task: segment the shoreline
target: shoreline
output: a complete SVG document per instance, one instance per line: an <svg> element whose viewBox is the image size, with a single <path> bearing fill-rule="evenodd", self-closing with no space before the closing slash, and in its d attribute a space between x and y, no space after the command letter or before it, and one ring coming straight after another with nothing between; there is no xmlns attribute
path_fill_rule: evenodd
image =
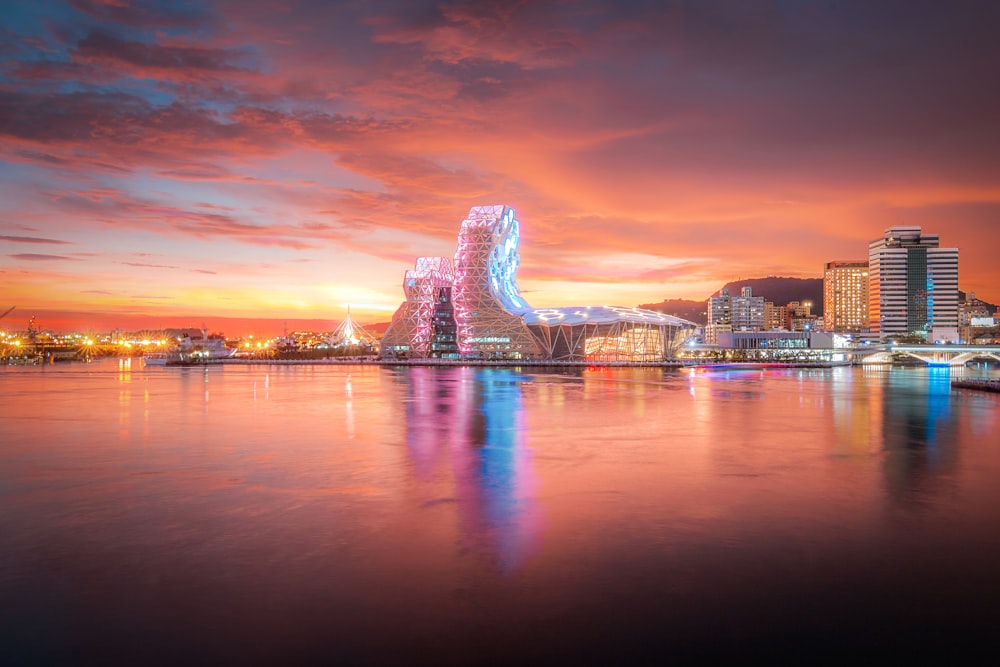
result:
<svg viewBox="0 0 1000 667"><path fill-rule="evenodd" d="M642 362L608 361L496 360L470 359L382 359L367 357L329 357L292 359L239 357L170 362L155 365L165 367L190 367L220 365L325 366L428 367L471 367L559 369L572 368L598 369L619 368L690 368L705 371L731 371L805 369L825 369L843 367L886 368L926 366L918 361L867 363L855 360L821 361L723 361L704 359L676 359ZM18 357L0 360L0 367L13 366L48 366L54 362L60 364L68 362L88 363L112 358L142 360L141 356L128 357L97 357L93 359L56 360ZM1000 381L955 380L952 387L975 389L986 391L1000 391Z"/></svg>
<svg viewBox="0 0 1000 667"><path fill-rule="evenodd" d="M850 362L822 362L814 361L792 362L712 362L701 360L674 360L643 362L599 361L506 360L471 360L429 359L395 360L365 359L231 359L212 359L183 365L191 366L200 365L345 365L378 366L459 367L521 367L544 368L702 368L708 370L773 370L787 368L826 368L850 366Z"/></svg>

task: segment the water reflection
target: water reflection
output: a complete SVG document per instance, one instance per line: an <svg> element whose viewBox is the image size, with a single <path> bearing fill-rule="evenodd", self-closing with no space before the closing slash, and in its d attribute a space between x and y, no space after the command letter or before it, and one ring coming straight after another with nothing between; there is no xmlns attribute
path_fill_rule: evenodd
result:
<svg viewBox="0 0 1000 667"><path fill-rule="evenodd" d="M835 436L835 447L833 454L837 456L862 461L881 451L883 439L883 416L881 408L883 400L883 384L880 376L860 382L852 381L851 375L843 373L831 389L832 417Z"/></svg>
<svg viewBox="0 0 1000 667"><path fill-rule="evenodd" d="M942 484L957 465L957 425L952 409L951 377L948 368L930 367L926 369L889 373L888 385L891 396L882 402L883 426L884 467L887 490L891 498L911 508L928 505L941 490Z"/></svg>
<svg viewBox="0 0 1000 667"><path fill-rule="evenodd" d="M525 444L524 411L522 384L531 379L506 369L439 368L414 367L400 371L398 378L406 387L406 419L407 447L414 473L432 491L439 487L436 478L439 465L447 464L453 484L453 498L429 498L426 503L454 503L463 550L480 551L486 549L501 573L510 574L529 556L538 532L539 514L532 496L534 484L529 453Z"/></svg>
<svg viewBox="0 0 1000 667"><path fill-rule="evenodd" d="M353 440L355 436L355 426L353 400L353 389L351 379L351 374L347 374L344 396L345 394L345 428L348 439Z"/></svg>
<svg viewBox="0 0 1000 667"><path fill-rule="evenodd" d="M786 653L798 659L840 648L854 657L880 645L898 661L900 647L943 637L952 661L968 640L987 643L1000 620L988 592L1000 589L996 563L1000 558L1000 413L996 394L950 391L947 373L914 369L727 373L600 368L524 375L507 369L348 367L131 368L112 360L94 364L0 369L0 619L10 664L148 664L151 653L167 664L185 664L209 654L237 664L442 664L546 662L571 659L617 663L709 662L713 650L734 652L717 661Z"/></svg>

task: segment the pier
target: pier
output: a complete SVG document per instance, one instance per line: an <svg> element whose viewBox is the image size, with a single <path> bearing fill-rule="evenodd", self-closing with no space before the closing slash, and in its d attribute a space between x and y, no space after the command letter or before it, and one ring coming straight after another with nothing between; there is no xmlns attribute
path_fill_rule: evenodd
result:
<svg viewBox="0 0 1000 667"><path fill-rule="evenodd" d="M950 383L953 388L969 389L996 393L1000 393L1000 380L955 380Z"/></svg>

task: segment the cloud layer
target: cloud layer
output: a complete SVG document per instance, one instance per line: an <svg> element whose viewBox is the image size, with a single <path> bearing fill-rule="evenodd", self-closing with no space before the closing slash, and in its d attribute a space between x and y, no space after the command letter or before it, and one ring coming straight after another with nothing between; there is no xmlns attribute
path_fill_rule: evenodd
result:
<svg viewBox="0 0 1000 667"><path fill-rule="evenodd" d="M522 286L538 305L583 302L592 294L627 305L673 297L702 298L728 279L769 274L817 276L826 260L864 258L868 241L892 224L920 224L961 250L961 284L986 298L999 299L992 244L1000 208L1000 93L992 82L1000 62L1000 46L993 34L1000 10L994 3L883 2L879 3L410 2L174 3L74 0L18 6L0 31L0 237L5 275L15 301L69 311L139 307L112 286L129 283L133 294L158 295L155 312L337 319L354 290L373 320L386 317L402 297L398 282L415 255L451 254L458 224L470 205L506 202L518 208L524 231ZM20 252L31 246L59 246L60 254Z"/></svg>

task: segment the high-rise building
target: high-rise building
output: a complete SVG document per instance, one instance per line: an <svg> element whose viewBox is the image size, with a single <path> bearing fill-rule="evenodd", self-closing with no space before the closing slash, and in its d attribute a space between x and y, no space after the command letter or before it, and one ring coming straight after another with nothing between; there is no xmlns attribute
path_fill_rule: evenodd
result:
<svg viewBox="0 0 1000 667"><path fill-rule="evenodd" d="M788 329L788 311L787 306L777 305L769 301L765 301L764 306L764 326L765 330L770 331Z"/></svg>
<svg viewBox="0 0 1000 667"><path fill-rule="evenodd" d="M763 297L753 297L751 286L744 286L739 296L730 296L728 288L723 288L718 295L710 297L708 304L708 319L705 339L708 344L718 344L719 334L737 331L761 331L765 325L764 309L765 301Z"/></svg>
<svg viewBox="0 0 1000 667"><path fill-rule="evenodd" d="M723 288L718 295L712 296L708 299L707 318L707 323L705 331L705 342L709 344L717 344L719 333L732 332L732 323L731 300L728 288Z"/></svg>
<svg viewBox="0 0 1000 667"><path fill-rule="evenodd" d="M764 327L764 297L753 297L751 286L743 286L740 296L731 297L732 331L761 331Z"/></svg>
<svg viewBox="0 0 1000 667"><path fill-rule="evenodd" d="M824 328L828 331L843 333L848 332L859 332L869 327L868 303L869 266L867 261L833 261L825 264L824 277Z"/></svg>
<svg viewBox="0 0 1000 667"><path fill-rule="evenodd" d="M879 238L869 243L869 312L870 330L884 337L911 335L935 339L942 337L957 338L958 318L958 248L939 248L939 235L922 234L920 227L891 227Z"/></svg>

